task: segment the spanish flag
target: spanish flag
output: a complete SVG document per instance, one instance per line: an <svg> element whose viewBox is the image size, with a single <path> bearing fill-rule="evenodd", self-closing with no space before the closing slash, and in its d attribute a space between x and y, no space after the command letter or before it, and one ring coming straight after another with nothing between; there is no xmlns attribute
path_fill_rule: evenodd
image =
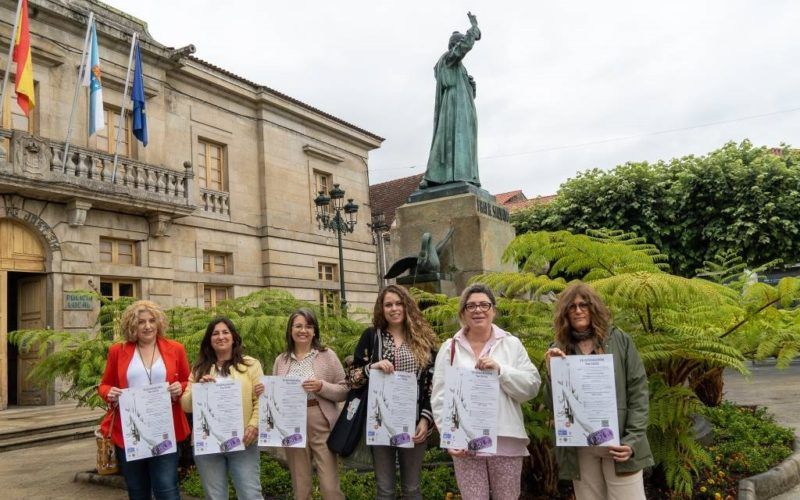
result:
<svg viewBox="0 0 800 500"><path fill-rule="evenodd" d="M35 103L32 60L31 61L30 38L28 16L28 4L27 0L21 0L20 17L14 43L13 60L17 65L15 79L15 88L18 103L26 116L30 116L30 111L35 107Z"/></svg>

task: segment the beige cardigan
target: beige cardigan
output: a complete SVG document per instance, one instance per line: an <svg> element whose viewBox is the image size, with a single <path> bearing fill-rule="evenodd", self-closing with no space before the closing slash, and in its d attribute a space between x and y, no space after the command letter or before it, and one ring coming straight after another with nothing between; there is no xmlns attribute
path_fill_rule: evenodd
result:
<svg viewBox="0 0 800 500"><path fill-rule="evenodd" d="M240 382L242 394L242 402L244 426L253 426L258 428L258 414L259 406L258 399L253 390L254 385L260 382L260 379L263 374L261 363L257 360L248 356L244 356L244 360L250 363L245 372L238 372L239 366L230 368L230 374L231 378ZM186 413L192 412L192 394L191 389L194 382L194 376L190 375L188 384L184 392L181 397L181 406ZM216 367L212 365L210 375L216 376Z"/></svg>
<svg viewBox="0 0 800 500"><path fill-rule="evenodd" d="M320 409L328 421L332 429L339 415L340 409L337 403L346 400L348 389L345 379L345 373L341 363L332 349L328 348L324 351L319 351L315 357L312 364L315 378L322 381L322 389L315 395L319 401ZM283 352L275 360L272 373L276 376L282 376L287 375L290 367L290 357Z"/></svg>

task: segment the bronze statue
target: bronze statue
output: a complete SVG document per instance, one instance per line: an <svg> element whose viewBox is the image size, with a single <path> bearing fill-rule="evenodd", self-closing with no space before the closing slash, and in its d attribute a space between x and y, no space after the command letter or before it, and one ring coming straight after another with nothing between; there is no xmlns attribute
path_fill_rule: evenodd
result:
<svg viewBox="0 0 800 500"><path fill-rule="evenodd" d="M477 115L474 103L476 92L476 85L474 80L467 72L461 61L472 48L475 41L480 40L481 34L476 17L469 12L467 13L471 26L464 35L456 31L450 37L448 51L441 56L434 68L436 88L433 137L426 172L419 188L424 189L432 186L460 182L466 182L480 187L478 168L477 145Z"/></svg>
<svg viewBox="0 0 800 500"><path fill-rule="evenodd" d="M410 276L422 276L432 274L440 273L440 263L439 256L445 246L450 240L455 229L451 227L442 240L435 246L432 239L431 233L427 232L423 233L421 241L421 247L418 254L404 257L394 262L383 278L387 279L395 279L408 270Z"/></svg>

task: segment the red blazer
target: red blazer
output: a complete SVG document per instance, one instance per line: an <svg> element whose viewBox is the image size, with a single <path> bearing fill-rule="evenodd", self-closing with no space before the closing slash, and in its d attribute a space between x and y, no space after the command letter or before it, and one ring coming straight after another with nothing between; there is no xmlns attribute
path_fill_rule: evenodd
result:
<svg viewBox="0 0 800 500"><path fill-rule="evenodd" d="M109 349L105 371L98 389L100 396L108 402L107 395L112 387L117 387L121 389L128 388L127 373L128 367L136 352L136 342L125 342L112 345ZM185 390L190 372L187 356L183 345L175 341L157 337L157 344L167 372L167 383L180 382L183 390ZM173 419L175 430L176 440L179 442L189 437L190 431L186 415L182 412L179 398L172 402ZM113 412L109 412L104 418L101 427L103 434L107 436L113 414L112 440L116 446L124 448L124 445L118 409L115 408Z"/></svg>

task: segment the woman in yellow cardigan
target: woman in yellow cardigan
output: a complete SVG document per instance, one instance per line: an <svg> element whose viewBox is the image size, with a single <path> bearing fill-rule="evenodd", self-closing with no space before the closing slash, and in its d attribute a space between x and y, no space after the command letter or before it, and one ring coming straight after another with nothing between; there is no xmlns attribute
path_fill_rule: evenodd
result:
<svg viewBox="0 0 800 500"><path fill-rule="evenodd" d="M245 450L215 454L194 456L200 476L206 499L228 499L228 474L230 474L238 498L243 500L262 499L260 480L260 456L257 444L258 430L258 398L254 392L254 386L260 382L263 371L259 361L243 354L242 340L235 327L228 318L220 317L212 320L207 328L200 347L200 351L189 378L189 383L181 399L182 408L188 412L192 412L192 383L211 383L223 378L229 378L240 382L242 392L243 416L245 429L243 439Z"/></svg>

